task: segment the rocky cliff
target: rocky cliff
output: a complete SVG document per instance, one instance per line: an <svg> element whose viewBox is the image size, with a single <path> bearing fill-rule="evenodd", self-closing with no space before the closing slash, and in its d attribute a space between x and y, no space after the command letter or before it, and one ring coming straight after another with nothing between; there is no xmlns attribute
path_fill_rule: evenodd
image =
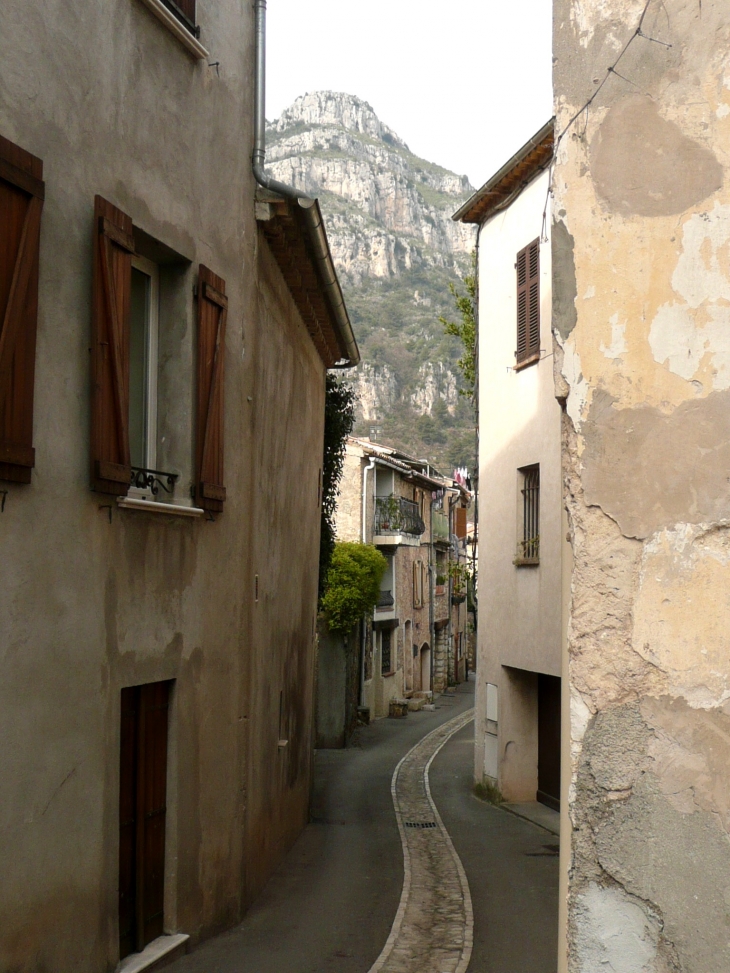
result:
<svg viewBox="0 0 730 973"><path fill-rule="evenodd" d="M453 223L450 215L473 190L468 180L414 155L403 140L382 122L367 103L352 95L319 91L301 97L268 126L267 169L279 179L320 198L332 250L364 360L352 379L360 395L357 431L365 434L372 425L380 427L380 437L444 466L473 465L473 420L469 404L458 394L459 376L455 363L461 351L455 339L444 336L438 315L453 316L453 302L447 286L468 272L474 243L473 228Z"/></svg>

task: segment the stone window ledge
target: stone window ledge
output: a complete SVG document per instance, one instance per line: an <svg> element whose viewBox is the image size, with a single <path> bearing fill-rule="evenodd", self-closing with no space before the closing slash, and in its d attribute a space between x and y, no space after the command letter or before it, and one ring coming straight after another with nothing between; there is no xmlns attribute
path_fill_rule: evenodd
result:
<svg viewBox="0 0 730 973"><path fill-rule="evenodd" d="M196 59L206 59L210 53L170 11L160 0L141 0L145 5L170 31Z"/></svg>
<svg viewBox="0 0 730 973"><path fill-rule="evenodd" d="M197 518L204 515L205 510L201 508L179 504L146 500L132 497L117 497L117 503L120 508L143 511L155 514Z"/></svg>

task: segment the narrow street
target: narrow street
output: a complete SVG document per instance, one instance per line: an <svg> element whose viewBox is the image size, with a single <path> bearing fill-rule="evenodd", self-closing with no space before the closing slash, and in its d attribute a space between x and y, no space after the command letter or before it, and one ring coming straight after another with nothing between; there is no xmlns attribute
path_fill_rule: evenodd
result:
<svg viewBox="0 0 730 973"><path fill-rule="evenodd" d="M474 682L470 681L436 700L436 711L411 713L403 720L383 719L359 731L355 744L346 750L319 750L310 823L239 926L213 939L169 967L172 973L408 973L418 971L488 973L555 973L558 864L555 835L475 797L472 792ZM391 789L394 771L403 759L394 788L399 810L400 829ZM402 834L409 850L405 887ZM432 802L422 784L426 767Z"/></svg>

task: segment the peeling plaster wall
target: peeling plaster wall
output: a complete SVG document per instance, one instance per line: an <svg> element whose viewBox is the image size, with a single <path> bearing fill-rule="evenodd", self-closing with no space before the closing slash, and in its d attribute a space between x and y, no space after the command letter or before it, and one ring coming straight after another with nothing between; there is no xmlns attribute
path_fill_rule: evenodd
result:
<svg viewBox="0 0 730 973"><path fill-rule="evenodd" d="M574 560L569 596L568 650L571 705L571 867L568 888L567 968L573 973L668 973L719 973L730 968L730 676L727 629L730 612L730 419L730 68L730 5L708 0L649 0L641 37L637 35L598 96L560 142L554 175L553 234L554 297L553 310L556 393L565 406L563 421L563 472ZM554 9L555 103L558 133L587 101L636 29L646 4L632 0L556 0Z"/></svg>

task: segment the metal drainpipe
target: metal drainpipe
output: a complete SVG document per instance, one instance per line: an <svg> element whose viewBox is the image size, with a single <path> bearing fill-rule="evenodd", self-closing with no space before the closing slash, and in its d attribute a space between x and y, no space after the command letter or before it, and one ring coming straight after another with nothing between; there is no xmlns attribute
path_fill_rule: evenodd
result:
<svg viewBox="0 0 730 973"><path fill-rule="evenodd" d="M368 465L363 468L362 501L362 543L367 543L367 471L375 469L375 458L371 457ZM360 682L359 705L362 706L364 697L364 684L365 652L367 629L367 619L364 614L362 621L362 632L360 656Z"/></svg>
<svg viewBox="0 0 730 973"><path fill-rule="evenodd" d="M254 149L252 159L252 168L254 176L260 185L294 202L299 208L305 224L328 303L337 322L339 331L344 343L347 357L345 361L336 363L332 368L348 368L359 363L360 355L332 260L320 211L316 200L290 186L275 179L265 171L265 108L266 0L255 0L255 20L256 52L254 106Z"/></svg>

